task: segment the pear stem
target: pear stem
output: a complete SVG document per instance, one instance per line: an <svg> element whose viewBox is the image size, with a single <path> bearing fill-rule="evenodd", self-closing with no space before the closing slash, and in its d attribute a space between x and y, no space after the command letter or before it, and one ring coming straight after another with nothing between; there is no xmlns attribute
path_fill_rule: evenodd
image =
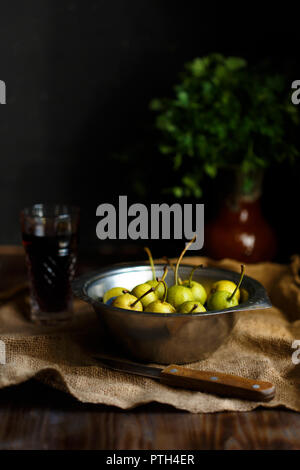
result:
<svg viewBox="0 0 300 470"><path fill-rule="evenodd" d="M243 279L245 273L245 269L244 265L241 265L241 274L240 279L238 284L234 290L233 292L228 299L229 300L231 300L233 298L237 291L239 289Z"/></svg>
<svg viewBox="0 0 300 470"><path fill-rule="evenodd" d="M164 268L164 273L161 279L159 280L164 281L168 272L168 269L166 265Z"/></svg>
<svg viewBox="0 0 300 470"><path fill-rule="evenodd" d="M161 284L162 283L164 287L164 293L162 303L166 302L167 294L167 287L166 282L163 279L159 280L159 281L155 289L154 289L155 291L158 287L160 283Z"/></svg>
<svg viewBox="0 0 300 470"><path fill-rule="evenodd" d="M149 248L148 247L144 247L144 249L146 252L148 256L152 271L153 279L154 280L156 280L156 275L153 259L152 254Z"/></svg>
<svg viewBox="0 0 300 470"><path fill-rule="evenodd" d="M189 286L191 289L191 284L192 280L195 270L201 267L202 268L203 268L203 264L199 264L201 265L198 265L193 268L192 268L189 279Z"/></svg>
<svg viewBox="0 0 300 470"><path fill-rule="evenodd" d="M199 305L198 304L194 304L193 308L191 309L189 313L192 313Z"/></svg>
<svg viewBox="0 0 300 470"><path fill-rule="evenodd" d="M169 266L172 270L174 273L174 277L175 275L175 267L173 263L165 256L162 258L167 262ZM182 281L180 277L178 276L179 285L180 284L182 284Z"/></svg>
<svg viewBox="0 0 300 470"><path fill-rule="evenodd" d="M134 301L130 306L133 307L144 297L155 290L152 286L150 289Z"/></svg>
<svg viewBox="0 0 300 470"><path fill-rule="evenodd" d="M196 239L196 234L192 239L192 240L188 242L181 254L177 261L175 269L175 284L178 285L178 269L181 261L186 252L189 248L194 242Z"/></svg>

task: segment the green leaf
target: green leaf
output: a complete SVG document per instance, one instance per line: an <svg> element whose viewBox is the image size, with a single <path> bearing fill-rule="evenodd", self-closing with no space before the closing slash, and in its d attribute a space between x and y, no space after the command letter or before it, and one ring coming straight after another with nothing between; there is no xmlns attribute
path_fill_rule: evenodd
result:
<svg viewBox="0 0 300 470"><path fill-rule="evenodd" d="M159 131L160 139L160 153L166 156L166 162L169 158L169 185L172 189L180 171L181 182L171 191L179 197L200 197L201 189L199 185L203 178L214 178L221 170L238 167L247 172L265 168L285 160L291 162L299 157L297 135L300 122L300 107L291 105L290 89L286 82L286 77L271 69L267 64L262 68L255 68L242 57L225 57L220 54L215 53L202 57L198 57L186 64L171 97L151 101L151 108L157 112L156 127Z"/></svg>
<svg viewBox="0 0 300 470"><path fill-rule="evenodd" d="M217 170L216 166L208 163L207 162L204 166L204 169L207 174L212 178L215 178L217 174Z"/></svg>
<svg viewBox="0 0 300 470"><path fill-rule="evenodd" d="M182 163L182 154L178 153L177 153L174 158L173 167L176 172L180 167Z"/></svg>
<svg viewBox="0 0 300 470"><path fill-rule="evenodd" d="M194 187L195 189L196 184L195 180L193 179L195 178L189 175L187 175L182 178L182 183L189 188L193 189Z"/></svg>
<svg viewBox="0 0 300 470"><path fill-rule="evenodd" d="M165 115L163 114L159 116L158 117L156 123L157 123L157 127L161 130L173 133L176 131L176 128L169 118Z"/></svg>
<svg viewBox="0 0 300 470"><path fill-rule="evenodd" d="M196 58L194 61L189 64L189 67L192 73L195 77L201 77L206 71L208 67L209 63L209 62L208 58Z"/></svg>
<svg viewBox="0 0 300 470"><path fill-rule="evenodd" d="M162 154L169 154L173 152L173 147L166 145L161 145L160 144L159 149Z"/></svg>
<svg viewBox="0 0 300 470"><path fill-rule="evenodd" d="M243 68L247 66L247 62L245 59L237 57L228 57L225 62L226 66L227 67L232 71L239 70L237 69Z"/></svg>
<svg viewBox="0 0 300 470"><path fill-rule="evenodd" d="M199 199L202 195L203 194L202 189L198 186L196 189L195 187L193 191L194 197Z"/></svg>
<svg viewBox="0 0 300 470"><path fill-rule="evenodd" d="M177 93L179 103L184 107L188 106L189 102L189 97L187 92L185 91L179 91L178 94Z"/></svg>
<svg viewBox="0 0 300 470"><path fill-rule="evenodd" d="M158 111L162 109L163 106L161 100L157 99L153 99L150 103L149 108L150 106L150 109L154 111Z"/></svg>
<svg viewBox="0 0 300 470"><path fill-rule="evenodd" d="M181 187L177 186L172 188L173 195L177 198L182 198L183 196L183 189Z"/></svg>

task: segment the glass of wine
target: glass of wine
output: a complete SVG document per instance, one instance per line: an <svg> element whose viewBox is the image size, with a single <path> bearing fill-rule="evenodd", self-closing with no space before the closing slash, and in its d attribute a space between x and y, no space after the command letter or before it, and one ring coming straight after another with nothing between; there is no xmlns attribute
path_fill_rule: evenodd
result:
<svg viewBox="0 0 300 470"><path fill-rule="evenodd" d="M77 241L79 217L79 208L60 204L36 204L21 210L21 217L22 240L25 251L30 283L30 318L33 322L52 324L70 319L73 313L71 282L74 278L77 258Z"/></svg>

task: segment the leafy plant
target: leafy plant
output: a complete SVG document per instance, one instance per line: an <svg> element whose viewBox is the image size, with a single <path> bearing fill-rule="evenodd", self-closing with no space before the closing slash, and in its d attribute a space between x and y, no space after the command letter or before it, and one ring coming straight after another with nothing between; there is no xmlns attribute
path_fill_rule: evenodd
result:
<svg viewBox="0 0 300 470"><path fill-rule="evenodd" d="M152 100L150 106L157 114L156 125L161 135L159 150L162 155L169 159L175 175L176 184L169 189L176 197L191 196L199 198L202 194L201 182L206 175L214 179L219 170L227 168L239 168L246 174L250 174L253 170L266 168L274 163L288 159L292 162L300 155L295 145L293 133L299 123L298 108L291 103L289 84L284 76L279 74L272 74L268 71L250 68L244 58L235 57L225 57L219 54L212 54L202 58L198 58L186 64L180 81L174 88L173 97Z"/></svg>

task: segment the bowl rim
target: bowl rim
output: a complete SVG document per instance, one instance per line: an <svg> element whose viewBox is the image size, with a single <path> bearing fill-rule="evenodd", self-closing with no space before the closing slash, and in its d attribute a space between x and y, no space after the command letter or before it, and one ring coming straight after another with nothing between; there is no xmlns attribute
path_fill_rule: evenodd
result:
<svg viewBox="0 0 300 470"><path fill-rule="evenodd" d="M260 282L247 275L244 276L244 282L253 287L255 294L251 299L236 306L227 309L185 314L179 313L168 313L142 312L117 308L103 303L102 301L92 298L88 293L89 286L96 281L115 271L124 270L131 268L148 268L151 272L151 267L149 262L132 262L128 263L118 263L85 273L75 278L71 284L74 295L84 301L98 308L102 306L114 312L122 312L127 315L128 314L151 317L169 317L176 318L180 317L189 318L206 317L211 316L228 314L234 312L239 312L260 309L272 308L272 305L266 291ZM222 268L209 266L201 268L204 270L215 271L221 274L228 275L235 277L239 277L240 273ZM193 268L195 265L181 263L180 267ZM166 263L155 263L155 268L164 267Z"/></svg>

